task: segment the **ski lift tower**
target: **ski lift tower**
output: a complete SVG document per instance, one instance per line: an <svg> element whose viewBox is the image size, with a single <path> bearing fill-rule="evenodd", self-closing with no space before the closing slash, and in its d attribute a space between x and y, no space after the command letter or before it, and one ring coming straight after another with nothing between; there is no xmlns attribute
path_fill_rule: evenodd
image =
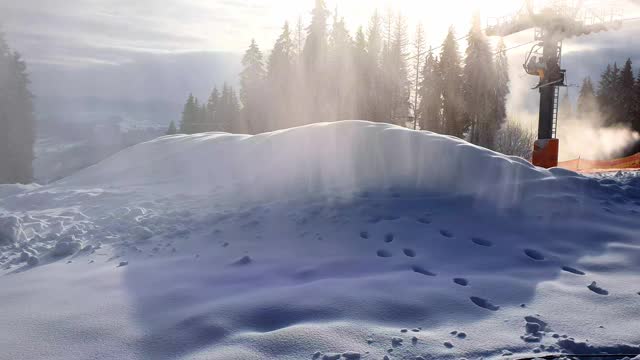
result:
<svg viewBox="0 0 640 360"><path fill-rule="evenodd" d="M556 137L558 117L560 87L566 86L566 70L561 69L562 45L564 39L617 28L621 26L623 17L621 12L607 11L595 11L584 7L584 0L548 0L544 1L526 0L519 12L512 16L490 19L486 32L488 36L496 36L505 37L529 29L535 29L534 36L536 43L529 52L523 66L528 74L539 77L539 84L533 89L539 91L540 95L538 139L535 144L532 161L534 165L547 168L556 167L558 163L559 141Z"/></svg>

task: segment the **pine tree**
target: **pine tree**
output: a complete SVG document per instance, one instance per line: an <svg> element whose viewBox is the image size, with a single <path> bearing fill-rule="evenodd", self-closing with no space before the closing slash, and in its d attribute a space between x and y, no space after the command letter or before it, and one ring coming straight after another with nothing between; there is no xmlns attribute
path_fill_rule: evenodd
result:
<svg viewBox="0 0 640 360"><path fill-rule="evenodd" d="M587 76L583 81L580 91L577 103L577 115L579 119L583 119L591 117L596 116L598 112L598 100L596 97L595 90L591 78ZM610 66L608 70L609 71L611 70Z"/></svg>
<svg viewBox="0 0 640 360"><path fill-rule="evenodd" d="M267 74L267 86L269 90L265 96L269 99L268 104L269 114L267 114L269 121L264 130L269 131L293 125L291 117L291 110L293 106L293 89L295 73L295 45L292 39L288 23L285 22L282 33L277 40L269 58Z"/></svg>
<svg viewBox="0 0 640 360"><path fill-rule="evenodd" d="M633 71L631 59L629 57L620 73L620 75L617 106L616 111L616 116L617 122L631 125L633 121L634 111L634 94L635 76Z"/></svg>
<svg viewBox="0 0 640 360"><path fill-rule="evenodd" d="M609 64L603 74L602 74L598 91L598 100L600 112L604 119L605 124L610 125L615 124L618 120L619 98L621 86L620 72L616 62L612 68Z"/></svg>
<svg viewBox="0 0 640 360"><path fill-rule="evenodd" d="M385 113L383 85L384 87L384 74L382 68L382 54L384 46L383 41L383 26L382 19L376 9L370 20L367 35L367 59L365 72L368 82L366 88L365 99L366 106L367 110L365 119L373 121L380 122L388 121Z"/></svg>
<svg viewBox="0 0 640 360"><path fill-rule="evenodd" d="M470 127L469 140L473 143L488 148L493 148L495 136L499 127L496 119L492 116L496 98L494 96L496 77L492 53L488 42L481 29L479 13L473 16L472 28L469 33L463 75L463 91L465 110L465 117Z"/></svg>
<svg viewBox="0 0 640 360"><path fill-rule="evenodd" d="M426 57L424 65L420 90L420 107L418 112L420 129L441 133L443 131L442 116L442 96L443 90L442 85L442 81L438 59L434 57L432 49L430 49Z"/></svg>
<svg viewBox="0 0 640 360"><path fill-rule="evenodd" d="M327 49L328 45L327 24L329 13L326 8L325 0L316 0L312 15L311 23L307 29L307 35L303 51L303 59L306 88L305 94L308 98L300 100L304 102L308 114L306 122L319 122L327 120L329 110L327 100L327 81L326 77L327 65Z"/></svg>
<svg viewBox="0 0 640 360"><path fill-rule="evenodd" d="M33 112L33 97L28 88L29 82L25 64L18 53L12 52L5 40L3 34L0 32L0 183L29 183L33 181L32 162L34 158L35 128L35 118Z"/></svg>
<svg viewBox="0 0 640 360"><path fill-rule="evenodd" d="M354 107L354 118L359 119L367 119L370 113L369 91L368 84L370 80L368 76L368 65L369 57L367 51L368 43L362 26L360 26L356 33L353 51L353 59L355 75L355 83L354 85L357 90L355 93L356 97Z"/></svg>
<svg viewBox="0 0 640 360"><path fill-rule="evenodd" d="M251 133L260 133L268 130L263 117L265 108L263 100L264 96L264 82L266 73L264 67L263 55L254 39L253 39L242 60L243 69L240 75L240 82L241 86L240 91L240 99L243 105L242 115L245 130Z"/></svg>
<svg viewBox="0 0 640 360"><path fill-rule="evenodd" d="M634 86L633 106L632 127L635 132L640 132L640 71Z"/></svg>
<svg viewBox="0 0 640 360"><path fill-rule="evenodd" d="M397 15L391 25L392 29L390 35L390 43L386 44L382 60L383 82L381 89L383 96L379 100L383 104L386 121L398 125L405 126L409 116L410 94L410 83L408 77L407 57L408 37L406 19L401 15Z"/></svg>
<svg viewBox="0 0 640 360"><path fill-rule="evenodd" d="M237 95L234 89L226 83L223 86L223 87L219 105L219 120L217 120L220 126L220 131L232 133L243 133L247 132L246 125L240 121L240 106Z"/></svg>
<svg viewBox="0 0 640 360"><path fill-rule="evenodd" d="M345 25L344 18L340 18L336 8L332 29L329 37L328 66L328 72L327 76L330 80L328 86L327 100L332 105L327 115L327 121L336 120L343 120L353 118L355 106L355 101L353 87L356 78L353 69L354 59L353 55L354 43Z"/></svg>
<svg viewBox="0 0 640 360"><path fill-rule="evenodd" d="M186 134L193 134L198 132L198 114L199 110L198 100L191 94L190 94L183 108L182 117L180 125L180 132Z"/></svg>
<svg viewBox="0 0 640 360"><path fill-rule="evenodd" d="M413 59L414 58L414 84L413 94L414 96L412 105L413 113L413 130L417 129L419 104L419 92L422 76L423 59L426 53L426 47L423 27L421 23L419 23L416 28L416 32L413 45L414 49Z"/></svg>
<svg viewBox="0 0 640 360"><path fill-rule="evenodd" d="M460 56L458 46L453 27L451 27L443 44L440 56L440 70L442 78L443 88L442 94L443 108L442 120L443 124L442 133L462 138L469 125L465 123L464 114L464 107L462 83L462 73Z"/></svg>
<svg viewBox="0 0 640 360"><path fill-rule="evenodd" d="M174 135L178 133L176 126L174 121L171 121L169 125L168 129L166 133L166 135Z"/></svg>
<svg viewBox="0 0 640 360"><path fill-rule="evenodd" d="M498 128L501 128L505 126L507 119L507 98L510 92L510 86L509 67L506 49L503 39L500 39L497 48L497 52L495 58L495 102L493 119L495 120Z"/></svg>
<svg viewBox="0 0 640 360"><path fill-rule="evenodd" d="M326 8L325 1L323 0L315 0L315 6L312 12L312 18L311 23L307 29L307 36L304 47L303 53L304 61L307 71L315 71L323 69L326 60L327 50L327 25L329 13Z"/></svg>
<svg viewBox="0 0 640 360"><path fill-rule="evenodd" d="M219 106L220 100L220 94L216 86L214 88L208 99L206 107L206 131L219 131L222 129L218 123L217 114Z"/></svg>
<svg viewBox="0 0 640 360"><path fill-rule="evenodd" d="M299 17L296 24L295 30L293 36L293 40L295 56L297 58L301 57L303 52L304 45L306 38L304 31L304 25L303 27L302 17Z"/></svg>

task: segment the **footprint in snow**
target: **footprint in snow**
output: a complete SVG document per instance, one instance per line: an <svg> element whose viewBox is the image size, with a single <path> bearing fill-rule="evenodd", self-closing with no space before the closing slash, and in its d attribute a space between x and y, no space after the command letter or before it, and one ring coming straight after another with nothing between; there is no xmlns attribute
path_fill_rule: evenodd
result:
<svg viewBox="0 0 640 360"><path fill-rule="evenodd" d="M411 249L405 248L407 249L403 249L403 253L408 257L412 257L410 258L416 257L416 252L412 249Z"/></svg>
<svg viewBox="0 0 640 360"><path fill-rule="evenodd" d="M243 266L251 264L253 260L252 259L250 256L245 256L241 258L233 263L232 265L239 266Z"/></svg>
<svg viewBox="0 0 640 360"><path fill-rule="evenodd" d="M416 265L414 265L413 267L412 265L412 270L416 273L422 274L422 275L435 277L436 275L435 273L431 272L420 266Z"/></svg>
<svg viewBox="0 0 640 360"><path fill-rule="evenodd" d="M388 234L386 234L385 237L384 241L387 243L389 243L393 242L395 238L394 234L390 233Z"/></svg>
<svg viewBox="0 0 640 360"><path fill-rule="evenodd" d="M475 237L471 239L474 244L485 247L492 247L493 245L494 244L490 241L482 238Z"/></svg>
<svg viewBox="0 0 640 360"><path fill-rule="evenodd" d="M129 264L128 261L122 261L122 263L121 261L117 267L119 267L117 268L127 266Z"/></svg>
<svg viewBox="0 0 640 360"><path fill-rule="evenodd" d="M595 293L601 295L609 295L609 292L606 290L598 286L596 282L595 281L590 285L588 286L589 290L590 290Z"/></svg>
<svg viewBox="0 0 640 360"><path fill-rule="evenodd" d="M380 257L384 258L388 258L392 257L392 256L391 252L382 249L377 251L377 256Z"/></svg>
<svg viewBox="0 0 640 360"><path fill-rule="evenodd" d="M566 266L565 266L561 268L563 271L571 273L577 275L586 275L584 272L579 270L572 267Z"/></svg>
<svg viewBox="0 0 640 360"><path fill-rule="evenodd" d="M530 249L525 249L524 252L528 257L532 259L537 261L541 261L545 260L545 258L543 254L536 250Z"/></svg>
<svg viewBox="0 0 640 360"><path fill-rule="evenodd" d="M444 230L440 230L440 234L444 237L449 238L453 238L454 236L452 232L442 229Z"/></svg>
<svg viewBox="0 0 640 360"><path fill-rule="evenodd" d="M467 279L463 278L455 278L454 277L453 282L461 286L465 286L464 287L468 286L469 283Z"/></svg>
<svg viewBox="0 0 640 360"><path fill-rule="evenodd" d="M417 222L427 225L432 223L432 222L429 218L423 217L422 218L418 218L417 221Z"/></svg>
<svg viewBox="0 0 640 360"><path fill-rule="evenodd" d="M482 308L492 311L496 311L500 309L500 307L493 304L488 300L483 298L477 297L470 297L470 300L476 305Z"/></svg>
<svg viewBox="0 0 640 360"><path fill-rule="evenodd" d="M363 232L360 232L360 237L363 239L368 239L369 237L369 233L365 231L361 231Z"/></svg>
<svg viewBox="0 0 640 360"><path fill-rule="evenodd" d="M342 354L342 357L347 360L357 360L361 359L361 354L357 352L349 351Z"/></svg>

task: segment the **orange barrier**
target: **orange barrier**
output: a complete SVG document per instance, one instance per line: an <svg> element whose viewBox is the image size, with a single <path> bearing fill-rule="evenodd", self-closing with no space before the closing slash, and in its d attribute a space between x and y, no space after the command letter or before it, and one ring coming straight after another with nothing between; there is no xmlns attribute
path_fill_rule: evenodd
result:
<svg viewBox="0 0 640 360"><path fill-rule="evenodd" d="M640 169L640 153L628 157L612 160L597 160L577 159L558 163L558 167L574 171L607 171L629 169Z"/></svg>

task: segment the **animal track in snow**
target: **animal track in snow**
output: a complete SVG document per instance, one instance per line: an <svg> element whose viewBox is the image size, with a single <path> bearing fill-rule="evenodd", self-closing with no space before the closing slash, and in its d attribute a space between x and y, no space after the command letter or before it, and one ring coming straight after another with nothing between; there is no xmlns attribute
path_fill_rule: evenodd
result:
<svg viewBox="0 0 640 360"><path fill-rule="evenodd" d="M427 270L420 266L416 265L414 265L413 267L412 265L412 270L417 273L427 276L436 276L436 274Z"/></svg>
<svg viewBox="0 0 640 360"><path fill-rule="evenodd" d="M494 244L490 241L482 238L474 237L470 240L477 245L485 247L492 247L493 245Z"/></svg>
<svg viewBox="0 0 640 360"><path fill-rule="evenodd" d="M385 235L385 239L383 240L387 243L390 243L394 241L395 237L394 234L390 233L389 233Z"/></svg>
<svg viewBox="0 0 640 360"><path fill-rule="evenodd" d="M363 232L360 232L360 237L364 239L368 239L369 237L369 233L365 231L361 231Z"/></svg>
<svg viewBox="0 0 640 360"><path fill-rule="evenodd" d="M249 265L253 261L251 257L249 256L245 256L233 263L233 265L240 266Z"/></svg>
<svg viewBox="0 0 640 360"><path fill-rule="evenodd" d="M432 222L429 218L423 217L422 218L418 218L417 221L420 223L427 225L432 223Z"/></svg>
<svg viewBox="0 0 640 360"><path fill-rule="evenodd" d="M525 249L524 252L528 257L532 259L537 261L541 261L545 260L545 258L543 254L536 250L530 249Z"/></svg>
<svg viewBox="0 0 640 360"><path fill-rule="evenodd" d="M482 308L492 311L496 311L500 309L500 307L493 304L488 300L483 298L477 297L473 296L475 297L470 297L470 300L476 305Z"/></svg>
<svg viewBox="0 0 640 360"><path fill-rule="evenodd" d="M416 256L416 252L414 250L406 248L407 249L403 249L403 253L408 257L412 257L412 258Z"/></svg>
<svg viewBox="0 0 640 360"><path fill-rule="evenodd" d="M442 229L441 231L440 229L440 234L445 237L448 238L452 238L454 237L453 233L447 230Z"/></svg>
<svg viewBox="0 0 640 360"><path fill-rule="evenodd" d="M463 278L455 278L454 277L453 282L461 286L468 286L469 283L467 279Z"/></svg>
<svg viewBox="0 0 640 360"><path fill-rule="evenodd" d="M377 251L377 256L380 257L384 258L388 258L392 257L391 251L390 253L389 251L382 249L381 249Z"/></svg>
<svg viewBox="0 0 640 360"><path fill-rule="evenodd" d="M595 281L590 285L588 286L589 290L590 290L595 293L601 295L609 295L609 292L606 290L598 286L596 282Z"/></svg>
<svg viewBox="0 0 640 360"><path fill-rule="evenodd" d="M566 266L562 267L562 269L563 271L578 275L586 275L584 272L579 270L572 267Z"/></svg>

